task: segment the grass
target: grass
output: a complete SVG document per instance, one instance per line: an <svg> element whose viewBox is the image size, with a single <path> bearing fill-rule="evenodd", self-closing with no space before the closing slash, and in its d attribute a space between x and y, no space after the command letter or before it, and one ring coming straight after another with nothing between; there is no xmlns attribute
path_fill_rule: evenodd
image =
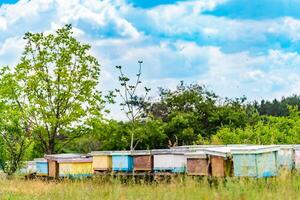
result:
<svg viewBox="0 0 300 200"><path fill-rule="evenodd" d="M229 178L225 180L216 180L212 183L205 179L194 179L187 177L175 178L168 183L164 182L160 183L122 183L117 179L108 179L104 180L99 178L84 180L45 181L41 180L25 180L21 178L0 178L0 199L23 200L39 200L60 199L69 200L95 199L130 200L134 199L145 200L157 200L166 199L170 200L199 199L206 200L214 199L212 200L253 199L261 200L264 199L281 199L290 200L300 199L300 175L294 175L286 174L276 178L264 179L245 179Z"/></svg>

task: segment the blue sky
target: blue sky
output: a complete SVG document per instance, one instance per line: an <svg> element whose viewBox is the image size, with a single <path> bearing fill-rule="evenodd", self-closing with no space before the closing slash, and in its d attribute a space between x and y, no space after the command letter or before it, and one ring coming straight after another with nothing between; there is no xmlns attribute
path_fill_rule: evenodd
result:
<svg viewBox="0 0 300 200"><path fill-rule="evenodd" d="M92 52L100 61L102 68L101 86L104 91L109 90L117 86L117 78L114 65L122 65L129 74L134 76L138 60L144 60L143 73L144 83L152 87L153 96L158 86L174 88L182 79L187 83L196 83L203 84L223 97L238 97L245 95L250 100L270 99L300 93L300 0L183 0L179 1L171 0L81 0L64 1L58 0L5 0L0 2L0 65L16 65L24 44L22 37L26 31L50 33L67 23L72 23L74 28L74 34L80 41L92 44Z"/></svg>

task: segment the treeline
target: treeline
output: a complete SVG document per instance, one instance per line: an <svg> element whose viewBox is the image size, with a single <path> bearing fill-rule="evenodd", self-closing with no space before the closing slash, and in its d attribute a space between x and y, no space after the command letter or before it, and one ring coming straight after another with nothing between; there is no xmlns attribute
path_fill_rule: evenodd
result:
<svg viewBox="0 0 300 200"><path fill-rule="evenodd" d="M120 73L118 79L121 87L104 95L97 87L101 78L99 61L90 54L91 45L79 43L72 35L72 25L67 25L52 34L45 35L41 33L27 33L24 37L27 43L18 65L14 67L2 67L0 75L0 168L10 175L22 166L23 161L42 156L46 154L76 152L86 153L95 150L154 149L181 145L200 144L222 144L237 143L260 144L300 143L300 119L299 114L300 96L293 96L271 101L250 102L244 97L231 99L221 97L201 85L180 82L175 90L164 88L158 88L158 98L152 99L149 95L150 88L144 87L143 94L137 93L142 83L142 61L140 61L136 79L133 83L124 73L121 66L115 67ZM103 118L106 105L114 102L117 96L122 100L119 113L127 116L128 120L120 121Z"/></svg>
<svg viewBox="0 0 300 200"><path fill-rule="evenodd" d="M146 117L135 124L136 139L139 143L136 149L146 149L165 148L178 145L205 144L240 144L244 143L251 144L296 144L300 143L300 114L297 105L286 103L285 99L299 99L298 95L275 101L278 106L286 111L286 115L282 116L277 116L281 113L268 114L260 113L260 109L265 106L264 100L260 105L256 102L247 102L245 97L235 99L221 98L214 93L197 84L193 85L185 85L181 82L176 90L172 91L168 89L159 89L159 100L150 103L145 107L143 111ZM108 150L125 149L129 149L130 139L130 122L110 120L98 126L94 133L78 140L71 145L70 149L66 148L66 151L84 151L88 152L94 149ZM272 106L272 110L265 109L263 110L269 113L275 108Z"/></svg>

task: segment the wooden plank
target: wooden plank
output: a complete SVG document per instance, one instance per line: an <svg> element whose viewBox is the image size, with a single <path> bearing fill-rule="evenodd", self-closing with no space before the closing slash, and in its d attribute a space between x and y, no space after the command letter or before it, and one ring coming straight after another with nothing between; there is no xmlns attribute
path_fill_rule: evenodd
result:
<svg viewBox="0 0 300 200"><path fill-rule="evenodd" d="M134 171L152 171L153 167L153 156L151 155L135 155L134 158Z"/></svg>
<svg viewBox="0 0 300 200"><path fill-rule="evenodd" d="M256 156L256 154L236 154L238 155L233 155L234 171L234 176L241 177L256 177L257 175Z"/></svg>
<svg viewBox="0 0 300 200"><path fill-rule="evenodd" d="M58 163L54 160L48 160L48 176L53 178L57 178L59 173L59 168Z"/></svg>
<svg viewBox="0 0 300 200"><path fill-rule="evenodd" d="M93 156L93 168L94 170L103 171L110 171L112 168L112 157L109 155L95 155L97 156Z"/></svg>
<svg viewBox="0 0 300 200"><path fill-rule="evenodd" d="M199 175L208 176L209 174L209 164L207 159L195 158L188 158L187 161L187 171L188 175Z"/></svg>

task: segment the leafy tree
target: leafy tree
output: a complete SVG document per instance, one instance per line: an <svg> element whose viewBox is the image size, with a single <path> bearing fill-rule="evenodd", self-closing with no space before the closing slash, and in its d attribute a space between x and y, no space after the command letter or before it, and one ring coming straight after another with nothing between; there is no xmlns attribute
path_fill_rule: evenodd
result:
<svg viewBox="0 0 300 200"><path fill-rule="evenodd" d="M28 116L26 113L26 108L21 107L18 98L15 98L15 95L21 91L21 87L18 86L10 74L5 74L8 69L7 67L2 69L2 75L0 79L0 111L1 115L0 122L0 166L4 171L6 173L10 175L16 172L21 166L27 150L31 142L31 135L32 133L30 124L28 121Z"/></svg>
<svg viewBox="0 0 300 200"><path fill-rule="evenodd" d="M250 125L250 124L243 128L239 128L225 127L221 128L212 138L212 143L227 144L243 144L241 143L250 144L299 144L300 140L300 133L299 135L300 127L300 113L297 107L289 107L289 111L290 115L282 117L266 116L262 116L260 120L254 125Z"/></svg>
<svg viewBox="0 0 300 200"><path fill-rule="evenodd" d="M120 104L121 108L121 109L125 114L130 123L129 122L130 127L129 131L131 136L130 143L130 149L133 150L135 149L137 145L141 142L141 138L137 137L139 134L136 130L135 125L140 122L140 120L144 117L143 113L143 109L146 105L147 102L145 101L150 91L150 88L144 87L144 94L142 95L138 95L138 91L139 87L142 84L141 79L142 61L139 61L139 69L137 74L136 75L136 79L132 84L130 81L129 77L125 75L123 71L121 66L116 66L120 74L119 77L118 76L121 89L115 89L115 92L121 97L122 101Z"/></svg>
<svg viewBox="0 0 300 200"><path fill-rule="evenodd" d="M275 99L271 101L267 100L262 100L259 104L256 100L253 104L253 107L257 109L260 115L282 116L287 116L289 115L289 111L288 106L296 106L299 110L300 106L300 96L298 95L294 95L292 96L286 97L282 97L281 100L279 100Z"/></svg>
<svg viewBox="0 0 300 200"><path fill-rule="evenodd" d="M72 29L71 25L67 25L62 28L57 30L54 34L32 33L26 33L24 38L27 42L22 56L19 63L14 69L6 70L2 76L11 76L19 90L9 97L9 101L16 101L23 115L28 117L28 121L32 130L32 135L37 143L45 153L50 154L61 151L64 146L71 141L89 132L92 127L92 120L102 118L103 101L101 94L97 89L100 73L100 67L98 61L89 53L90 45L82 44L72 36Z"/></svg>
<svg viewBox="0 0 300 200"><path fill-rule="evenodd" d="M234 99L227 99L223 100L214 93L202 86L197 84L187 85L181 82L174 91L167 89L160 88L160 100L153 102L146 109L147 116L152 116L156 119L161 119L165 124L165 133L168 137L170 146L179 145L186 145L196 143L206 143L219 129L225 125L232 127L244 127L248 123L250 119L255 122L257 119L253 118L255 111L250 109L253 107L248 108L244 103L246 99L245 97Z"/></svg>

